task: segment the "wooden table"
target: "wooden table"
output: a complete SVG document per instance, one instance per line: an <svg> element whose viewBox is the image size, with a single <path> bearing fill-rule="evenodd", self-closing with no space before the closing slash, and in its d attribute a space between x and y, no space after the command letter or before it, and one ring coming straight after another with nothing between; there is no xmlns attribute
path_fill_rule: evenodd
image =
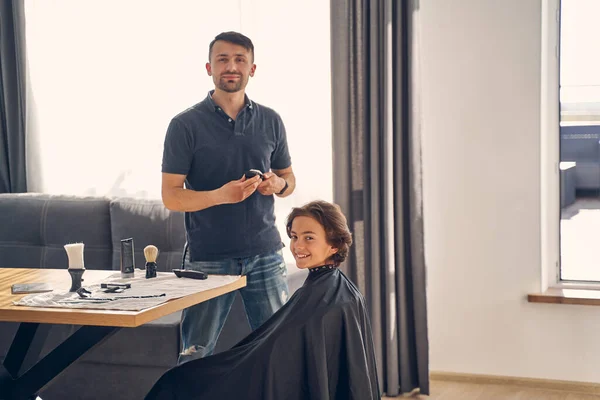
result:
<svg viewBox="0 0 600 400"><path fill-rule="evenodd" d="M123 327L136 327L167 315L226 293L242 288L246 285L246 277L242 277L230 284L169 301L154 307L139 311L124 311L89 309L44 308L17 306L12 303L27 295L11 295L11 284L18 283L49 282L57 291L68 291L72 282L67 270L8 268L0 268L0 321L20 322L20 325L0 370L0 400L35 398L36 394L55 377L90 349L112 335ZM28 370L22 372L22 366L37 360L49 330L52 324L63 324L82 325L78 330ZM117 271L86 270L83 276L84 286L100 282Z"/></svg>

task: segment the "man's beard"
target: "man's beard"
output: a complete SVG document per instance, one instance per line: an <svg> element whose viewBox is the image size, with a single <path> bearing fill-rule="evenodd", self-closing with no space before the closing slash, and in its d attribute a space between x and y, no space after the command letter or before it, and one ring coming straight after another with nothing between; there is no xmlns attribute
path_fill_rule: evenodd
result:
<svg viewBox="0 0 600 400"><path fill-rule="evenodd" d="M244 83L245 83L242 76L240 74L240 78L236 81L235 80L230 82L229 80L221 78L218 83L218 88L224 92L233 93L239 92L245 86Z"/></svg>

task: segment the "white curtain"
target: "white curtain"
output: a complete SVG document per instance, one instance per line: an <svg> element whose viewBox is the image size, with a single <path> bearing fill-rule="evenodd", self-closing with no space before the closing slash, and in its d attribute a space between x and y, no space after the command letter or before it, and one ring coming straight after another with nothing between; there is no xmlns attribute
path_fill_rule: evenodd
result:
<svg viewBox="0 0 600 400"><path fill-rule="evenodd" d="M277 222L285 242L284 219L292 207L318 198L332 200L331 121L329 22L329 4L320 0L297 2L282 2L275 0L233 0L219 2L192 0L157 1L139 0L26 0L25 5L28 70L28 95L27 154L29 191L51 193L159 198L162 149L166 127L174 115L204 98L213 85L205 70L209 42L221 31L236 30L248 35L255 44L257 71L246 91L251 98L278 111L286 124L290 149L298 183L296 194L276 201Z"/></svg>

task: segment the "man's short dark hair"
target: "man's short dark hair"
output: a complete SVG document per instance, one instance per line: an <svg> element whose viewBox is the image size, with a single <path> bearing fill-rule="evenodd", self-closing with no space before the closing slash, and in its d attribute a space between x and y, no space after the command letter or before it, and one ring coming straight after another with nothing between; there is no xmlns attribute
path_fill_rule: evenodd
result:
<svg viewBox="0 0 600 400"><path fill-rule="evenodd" d="M215 42L220 40L238 45L243 47L251 53L253 62L254 56L254 46L251 39L240 33L232 31L224 32L217 35L211 42L209 46L209 63L210 61L213 47Z"/></svg>
<svg viewBox="0 0 600 400"><path fill-rule="evenodd" d="M339 206L322 200L317 200L300 207L293 208L286 220L286 228L287 234L291 239L291 230L293 221L296 217L303 216L312 218L318 222L325 230L327 243L338 250L331 258L335 265L338 266L346 259L349 249L352 244L352 236L347 224L347 221Z"/></svg>

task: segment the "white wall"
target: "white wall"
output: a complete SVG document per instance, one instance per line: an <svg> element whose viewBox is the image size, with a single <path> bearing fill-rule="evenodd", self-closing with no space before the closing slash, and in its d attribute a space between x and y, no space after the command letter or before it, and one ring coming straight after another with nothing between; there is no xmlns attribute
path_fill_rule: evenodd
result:
<svg viewBox="0 0 600 400"><path fill-rule="evenodd" d="M314 199L332 200L330 61L329 40L329 3L325 1L231 0L218 2L194 0L155 1L141 0L55 0L26 0L28 74L28 94L27 155L29 191L58 194L122 196L159 199L162 148L167 125L174 115L205 98L213 84L205 69L210 41L221 31L236 30L248 35L254 41L257 70L246 91L253 100L271 107L280 113L286 125L292 161L298 184L296 192L285 199L276 199L276 217L283 241L288 242L283 223L292 206L302 204ZM291 262L293 258L285 251L286 259Z"/></svg>
<svg viewBox="0 0 600 400"><path fill-rule="evenodd" d="M540 98L541 0L420 0L422 49L423 127L425 245L428 270L428 300L431 371L441 371L594 382L600 382L600 311L597 307L537 304L526 302L526 294L539 291L541 285L540 228Z"/></svg>

